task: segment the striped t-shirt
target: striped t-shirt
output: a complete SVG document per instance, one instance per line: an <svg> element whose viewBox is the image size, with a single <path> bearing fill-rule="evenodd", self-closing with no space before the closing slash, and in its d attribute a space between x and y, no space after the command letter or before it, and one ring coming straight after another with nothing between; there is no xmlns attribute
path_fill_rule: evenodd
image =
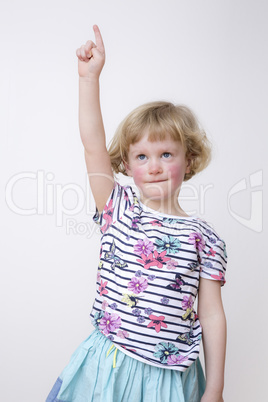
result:
<svg viewBox="0 0 268 402"><path fill-rule="evenodd" d="M96 296L91 313L92 324L112 341L117 348L133 358L154 366L182 371L186 370L198 357L202 331L194 306L195 299L198 293L199 277L220 281L224 285L227 255L224 242L204 220L196 217L178 217L160 213L150 209L141 203L130 186L124 187L116 183L102 213L97 212L93 219L100 225L102 235L101 242L100 260L97 278Z"/></svg>

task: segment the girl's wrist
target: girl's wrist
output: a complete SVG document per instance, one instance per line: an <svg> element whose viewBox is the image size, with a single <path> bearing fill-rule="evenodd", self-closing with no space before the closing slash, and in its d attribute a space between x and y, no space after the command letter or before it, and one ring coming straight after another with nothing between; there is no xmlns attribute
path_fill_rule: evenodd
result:
<svg viewBox="0 0 268 402"><path fill-rule="evenodd" d="M209 388L206 387L205 392L201 400L201 402L223 402L222 391L223 390L217 390Z"/></svg>
<svg viewBox="0 0 268 402"><path fill-rule="evenodd" d="M91 74L92 75L83 77L79 76L79 82L82 83L99 83L99 75Z"/></svg>
<svg viewBox="0 0 268 402"><path fill-rule="evenodd" d="M210 395L204 394L202 398L201 397L201 402L224 402L223 398L221 397L223 396L219 397L215 397Z"/></svg>

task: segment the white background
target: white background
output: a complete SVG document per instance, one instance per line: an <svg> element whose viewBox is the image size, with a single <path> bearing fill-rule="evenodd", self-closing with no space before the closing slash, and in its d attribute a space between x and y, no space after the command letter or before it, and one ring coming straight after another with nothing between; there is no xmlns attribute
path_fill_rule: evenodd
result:
<svg viewBox="0 0 268 402"><path fill-rule="evenodd" d="M94 205L86 189L87 176L78 127L78 83L76 49L93 35L92 26L95 22L100 26L106 46L107 60L101 79L101 95L103 114L108 141L125 115L136 106L151 100L168 100L189 105L197 114L214 146L214 157L210 167L189 182L182 192L182 205L188 213L197 215L211 223L226 241L229 260L226 286L222 290L228 324L228 346L226 368L225 402L266 401L267 365L267 221L265 206L264 182L266 178L267 142L267 37L268 33L267 16L268 6L264 0L187 0L140 0L130 1L10 0L1 4L0 16L1 46L0 102L1 162L1 305L1 400L7 402L42 402L75 349L92 330L89 315L94 296L99 243L99 236L92 222ZM250 188L250 176L256 172L259 180L256 187ZM240 182L246 184L246 189L238 191L236 187L228 205L231 190ZM61 215L62 208L79 210ZM28 215L26 210L39 207L39 211ZM15 212L15 203L20 209ZM87 224L88 232L83 234Z"/></svg>

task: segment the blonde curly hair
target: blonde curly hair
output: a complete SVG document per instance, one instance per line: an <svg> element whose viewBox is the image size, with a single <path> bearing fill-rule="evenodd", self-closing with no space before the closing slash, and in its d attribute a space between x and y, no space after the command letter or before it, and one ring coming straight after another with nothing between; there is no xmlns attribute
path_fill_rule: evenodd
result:
<svg viewBox="0 0 268 402"><path fill-rule="evenodd" d="M124 164L128 159L129 146L139 141L142 137L145 130L149 131L148 141L164 140L168 137L179 142L184 146L187 158L191 160L191 172L185 174L184 181L187 181L197 173L203 170L209 163L211 159L211 144L205 133L200 127L197 119L193 112L187 107L183 105L175 105L169 102L161 101L145 103L133 110L120 124L108 148L109 153L113 170L116 173L120 173L127 175Z"/></svg>

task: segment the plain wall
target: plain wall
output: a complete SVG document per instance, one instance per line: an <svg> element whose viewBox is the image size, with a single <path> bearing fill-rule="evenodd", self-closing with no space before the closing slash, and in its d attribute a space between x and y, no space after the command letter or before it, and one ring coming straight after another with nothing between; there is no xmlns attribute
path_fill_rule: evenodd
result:
<svg viewBox="0 0 268 402"><path fill-rule="evenodd" d="M92 25L98 23L106 45L106 63L101 78L101 100L107 140L111 139L118 124L133 107L152 100L167 100L188 105L195 111L214 146L213 160L208 168L185 185L182 191L182 205L188 213L197 215L211 223L226 242L229 261L226 284L222 291L228 324L228 341L224 398L226 402L264 401L266 393L267 351L266 295L268 278L266 257L267 225L264 190L267 162L267 38L268 34L267 15L268 7L266 1L161 0L109 1L71 0L23 1L13 0L0 5L1 56L0 73L1 185L1 330L1 400L8 402L42 402L73 352L92 330L89 317L94 295L100 236L92 221L94 204L88 190L85 162L78 127L78 82L76 49L93 36Z"/></svg>

